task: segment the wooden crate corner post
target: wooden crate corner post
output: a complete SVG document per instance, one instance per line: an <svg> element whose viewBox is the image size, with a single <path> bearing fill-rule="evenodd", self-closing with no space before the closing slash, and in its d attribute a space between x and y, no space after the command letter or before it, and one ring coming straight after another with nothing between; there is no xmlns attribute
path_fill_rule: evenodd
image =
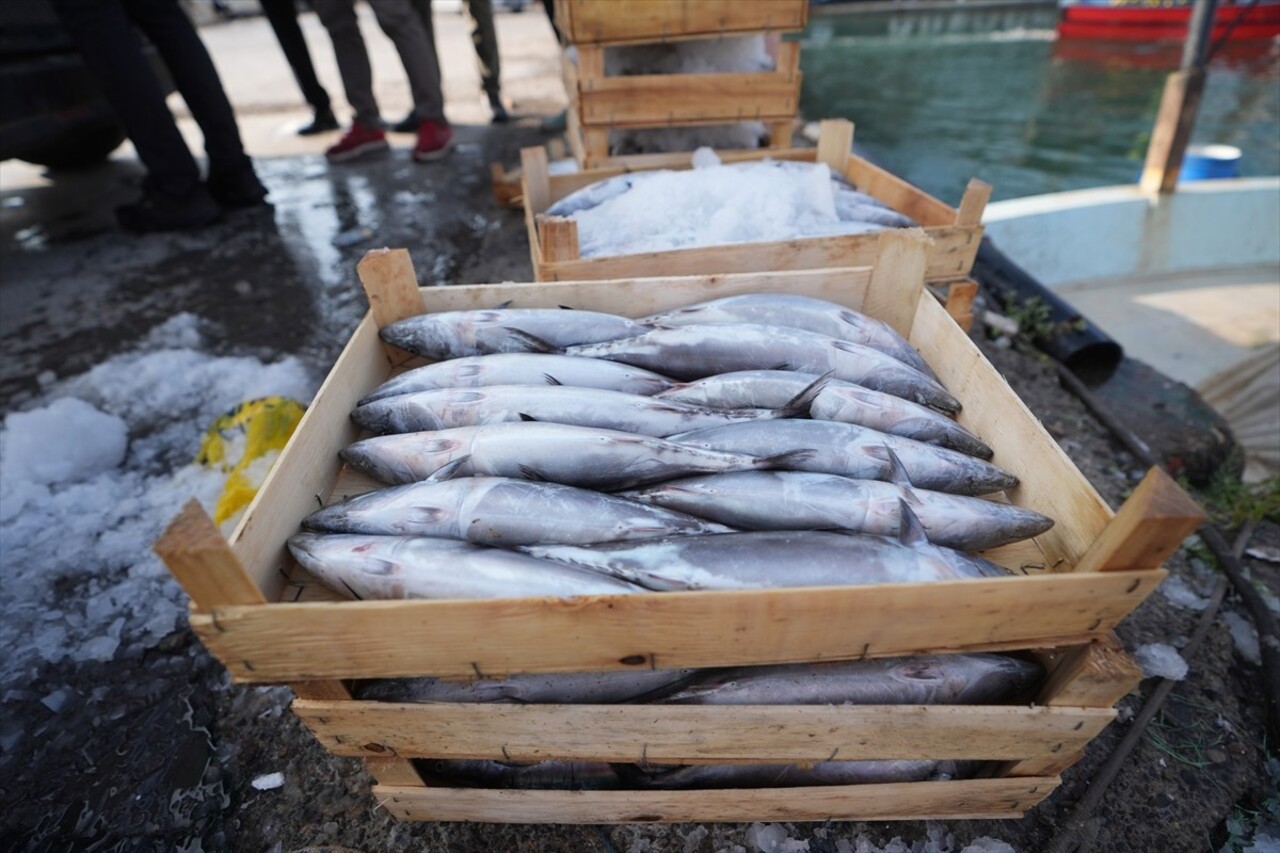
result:
<svg viewBox="0 0 1280 853"><path fill-rule="evenodd" d="M967 185L956 214L955 224L961 226L980 226L982 217L993 191L992 185L973 177Z"/></svg>
<svg viewBox="0 0 1280 853"><path fill-rule="evenodd" d="M1157 570L1188 536L1205 521L1205 513L1163 469L1153 467L1075 566L1074 571L1112 571Z"/></svg>
<svg viewBox="0 0 1280 853"><path fill-rule="evenodd" d="M405 249L383 249L369 250L357 265L357 271L370 305L370 312L378 329L400 320L424 313L426 308L409 252ZM402 363L410 357L399 348L384 344L388 359L393 366Z"/></svg>
<svg viewBox="0 0 1280 853"><path fill-rule="evenodd" d="M845 175L852 152L854 133L854 123L846 119L828 119L821 121L816 154L816 162L826 163L835 174Z"/></svg>
<svg viewBox="0 0 1280 853"><path fill-rule="evenodd" d="M925 275L931 239L920 229L895 229L881 232L878 240L875 260L863 305L862 311L887 323L905 337L909 335L924 288Z"/></svg>
<svg viewBox="0 0 1280 853"><path fill-rule="evenodd" d="M541 255L544 262L551 263L563 261L576 260L580 257L579 240L577 222L573 219L542 214L536 217L537 235L541 248Z"/></svg>

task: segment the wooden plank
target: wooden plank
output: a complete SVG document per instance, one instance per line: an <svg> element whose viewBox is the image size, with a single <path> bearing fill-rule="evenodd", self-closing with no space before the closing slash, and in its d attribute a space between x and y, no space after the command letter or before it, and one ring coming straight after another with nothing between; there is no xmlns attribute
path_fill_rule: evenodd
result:
<svg viewBox="0 0 1280 853"><path fill-rule="evenodd" d="M915 220L919 225L927 227L953 225L956 221L957 211L913 186L904 180L854 154L850 159L845 175L860 190L868 193ZM961 276L967 273L967 269L960 272Z"/></svg>
<svg viewBox="0 0 1280 853"><path fill-rule="evenodd" d="M1205 85L1205 74L1203 70L1193 68L1176 71L1167 78L1139 184L1142 190L1149 193L1169 193L1175 190L1185 151L1191 137Z"/></svg>
<svg viewBox="0 0 1280 853"><path fill-rule="evenodd" d="M618 44L718 37L733 34L747 34L759 31L786 31L803 29L807 20L807 0L695 0L556 0L558 25L570 43L603 43Z"/></svg>
<svg viewBox="0 0 1280 853"><path fill-rule="evenodd" d="M970 180L962 197L961 203L956 213L955 224L963 226L980 226L983 213L992 193L993 186L975 178Z"/></svg>
<svg viewBox="0 0 1280 853"><path fill-rule="evenodd" d="M376 786L372 795L394 817L405 820L474 821L497 823L615 823L863 820L867 821L976 818L1017 818L1047 796L1061 781L1056 777L1011 779L987 779L797 788L660 791L580 791L494 790L436 787Z"/></svg>
<svg viewBox="0 0 1280 853"><path fill-rule="evenodd" d="M269 602L280 599L287 577L284 571L290 561L284 543L296 531L301 520L317 508L322 497L332 490L338 469L337 451L356 439L358 431L348 416L359 399L388 377L390 369L371 314L365 316L317 393L291 439L273 467L230 539L231 548Z"/></svg>
<svg viewBox="0 0 1280 853"><path fill-rule="evenodd" d="M551 198L550 187L549 164L546 150L541 146L521 148L522 191L525 201L525 208L535 214L543 213L555 199Z"/></svg>
<svg viewBox="0 0 1280 853"><path fill-rule="evenodd" d="M208 611L219 606L238 604L264 604L267 600L262 590L246 570L212 520L196 499L190 499L180 511L152 547L190 598L194 609Z"/></svg>
<svg viewBox="0 0 1280 853"><path fill-rule="evenodd" d="M844 119L826 119L821 122L817 147L816 162L826 163L835 173L843 175L847 170L852 151L854 136L854 126L852 122Z"/></svg>
<svg viewBox="0 0 1280 853"><path fill-rule="evenodd" d="M1205 519L1205 513L1166 472L1157 467L1153 467L1075 567L1076 571L1138 570L1159 567Z"/></svg>
<svg viewBox="0 0 1280 853"><path fill-rule="evenodd" d="M539 271L544 281L574 281L642 277L660 268L666 276L702 275L753 272L759 270L795 270L851 266L869 266L873 264L879 243L879 234L860 234L684 249L590 258L554 263L544 263ZM925 230L933 242L926 273L928 281L947 281L966 274L976 250L967 229L952 226Z"/></svg>
<svg viewBox="0 0 1280 853"><path fill-rule="evenodd" d="M708 124L789 119L795 118L798 107L800 82L797 74L771 71L759 72L640 75L601 78L589 84L580 73L576 95L579 121L583 128L600 127L621 128L666 126L676 124Z"/></svg>
<svg viewBox="0 0 1280 853"><path fill-rule="evenodd" d="M577 259L579 255L579 246L577 222L572 219L541 214L535 217L542 256L545 262L558 262Z"/></svg>
<svg viewBox="0 0 1280 853"><path fill-rule="evenodd" d="M1164 571L1067 573L909 585L667 593L612 596L441 601L378 601L226 607L190 617L193 629L239 681L265 682L333 678L439 675L445 677L496 676L513 672L615 670L636 666L667 667L741 665L887 656L995 645L1016 648L1079 643L1111 629L1161 582Z"/></svg>
<svg viewBox="0 0 1280 853"><path fill-rule="evenodd" d="M887 323L904 337L909 334L922 294L931 242L922 229L902 229L881 232L878 236L877 251L863 311Z"/></svg>
<svg viewBox="0 0 1280 853"><path fill-rule="evenodd" d="M1005 492L1013 503L1037 511L1057 520L1055 526L1037 538L1052 571L1064 571L1077 564L1110 522L1113 513L1064 452L971 340L959 332L944 308L933 299L921 299L909 338L951 393L965 404L957 420L997 450L992 461L1019 477L1019 485Z"/></svg>
<svg viewBox="0 0 1280 853"><path fill-rule="evenodd" d="M514 761L573 760L674 764L726 762L779 763L874 759L997 760L1050 757L1064 750L1078 751L1114 717L1112 709L957 706L834 706L538 705L439 703L422 704L296 700L292 708L332 754L355 757L381 757L391 753L401 757Z"/></svg>
<svg viewBox="0 0 1280 853"><path fill-rule="evenodd" d="M370 305L370 312L379 329L396 321L420 314L425 310L417 279L409 253L404 249L384 249L368 251L357 265L357 271ZM408 355L402 350L389 344L383 344L389 364L395 365L404 363Z"/></svg>
<svg viewBox="0 0 1280 853"><path fill-rule="evenodd" d="M971 327L973 319L972 306L978 292L978 285L975 281L967 279L961 281L953 282L947 285L945 309L963 331L968 332Z"/></svg>

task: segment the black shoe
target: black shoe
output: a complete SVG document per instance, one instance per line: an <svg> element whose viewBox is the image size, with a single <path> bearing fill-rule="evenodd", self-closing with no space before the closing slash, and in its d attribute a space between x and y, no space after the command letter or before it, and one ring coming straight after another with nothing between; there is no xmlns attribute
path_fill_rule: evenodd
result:
<svg viewBox="0 0 1280 853"><path fill-rule="evenodd" d="M327 108L322 111L317 111L311 123L302 127L297 130L297 135L302 136L316 135L321 133L340 129L340 125L331 109Z"/></svg>
<svg viewBox="0 0 1280 853"><path fill-rule="evenodd" d="M207 182L208 191L214 200L224 208L231 209L245 208L264 204L268 191L259 180L250 166L228 174L211 169Z"/></svg>
<svg viewBox="0 0 1280 853"><path fill-rule="evenodd" d="M421 122L417 118L415 112L411 111L405 118L400 121L389 126L390 131L400 133L417 133L419 126Z"/></svg>
<svg viewBox="0 0 1280 853"><path fill-rule="evenodd" d="M494 97L489 100L492 114L491 123L496 124L504 124L511 121L511 117L498 97Z"/></svg>
<svg viewBox="0 0 1280 853"><path fill-rule="evenodd" d="M146 233L194 229L212 224L220 219L223 212L204 185L199 185L184 196L175 196L164 194L145 186L142 197L136 202L116 208L116 217L122 228L135 233Z"/></svg>

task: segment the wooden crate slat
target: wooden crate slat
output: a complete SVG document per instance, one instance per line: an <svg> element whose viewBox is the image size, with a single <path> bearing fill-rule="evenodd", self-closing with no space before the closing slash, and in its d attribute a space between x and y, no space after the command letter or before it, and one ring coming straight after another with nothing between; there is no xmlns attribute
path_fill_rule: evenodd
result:
<svg viewBox="0 0 1280 853"><path fill-rule="evenodd" d="M1160 583L1164 571L1046 574L1026 577L952 581L932 584L733 591L680 592L596 597L446 601L378 601L229 607L191 616L192 628L238 680L260 682L357 677L504 675L511 672L626 669L631 666L696 667L898 655L984 644L1020 648L1082 642L1113 627ZM323 647L316 647L322 625Z"/></svg>
<svg viewBox="0 0 1280 853"><path fill-rule="evenodd" d="M557 23L569 43L624 43L707 38L752 33L763 30L786 31L803 29L807 22L808 0L641 0L556 0Z"/></svg>
<svg viewBox="0 0 1280 853"><path fill-rule="evenodd" d="M577 95L579 120L583 127L649 127L695 123L714 124L794 118L798 105L800 83L797 74L773 72L642 75L603 78L588 88L580 79Z"/></svg>
<svg viewBox="0 0 1280 853"><path fill-rule="evenodd" d="M554 759L671 764L715 763L729 761L760 763L876 759L1008 760L1049 757L1077 752L1115 716L1111 708L1076 708L948 706L793 706L548 705L439 703L423 704L297 700L292 708L331 753L355 757L399 756L444 759L486 759L530 762Z"/></svg>
<svg viewBox="0 0 1280 853"><path fill-rule="evenodd" d="M493 790L441 787L375 786L373 793L379 804L395 817L407 820L454 821L479 821L499 823L641 823L699 821L749 822L754 821L900 820L971 818L1017 818L1046 797L1061 781L1055 776L1032 778L1013 778L796 788L659 791L583 791Z"/></svg>

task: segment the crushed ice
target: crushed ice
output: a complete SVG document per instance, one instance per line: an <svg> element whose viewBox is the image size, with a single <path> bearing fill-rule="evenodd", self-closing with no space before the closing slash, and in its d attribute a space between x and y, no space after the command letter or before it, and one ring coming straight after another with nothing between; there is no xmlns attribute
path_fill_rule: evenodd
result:
<svg viewBox="0 0 1280 853"><path fill-rule="evenodd" d="M177 509L192 496L211 508L221 491L224 475L192 463L203 430L215 417L244 400L275 394L309 401L316 383L299 360L290 357L269 365L250 357L215 356L201 350L200 320L190 314L179 314L157 328L133 350L104 361L82 375L42 382L44 396L26 411L7 414L0 432L0 552L5 556L4 583L0 585L0 644L7 652L0 661L0 685L29 679L44 662L103 660L149 648L174 629L187 603L183 593L151 551L151 544Z"/></svg>
<svg viewBox="0 0 1280 853"><path fill-rule="evenodd" d="M1162 643L1153 643L1138 647L1133 654L1134 659L1143 672L1144 677L1156 677L1179 681L1184 679L1188 672L1188 665L1175 648L1170 645Z"/></svg>

